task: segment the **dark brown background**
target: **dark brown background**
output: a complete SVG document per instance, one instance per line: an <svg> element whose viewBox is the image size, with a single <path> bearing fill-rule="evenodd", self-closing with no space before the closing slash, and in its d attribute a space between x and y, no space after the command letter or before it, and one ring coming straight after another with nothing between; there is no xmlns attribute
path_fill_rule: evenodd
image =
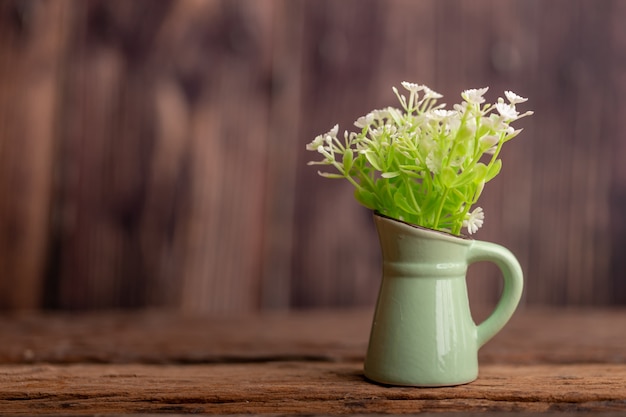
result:
<svg viewBox="0 0 626 417"><path fill-rule="evenodd" d="M66 308L164 307L199 312L231 314L278 308L372 305L378 289L380 258L370 213L356 205L349 185L320 178L306 164L305 144L337 122L344 128L373 108L395 104L391 88L404 80L423 83L444 94L446 103L456 103L463 88L490 86L489 99L494 100L507 88L531 99L526 107L536 114L519 124L526 130L505 149L503 173L487 187L481 202L488 217L477 238L504 244L518 256L526 273L525 304L602 305L626 303L626 139L623 125L626 107L626 2L618 0L315 0L132 1L2 0L0 7L0 308ZM500 290L494 267L480 265L471 269L470 294L473 302L492 304Z"/></svg>

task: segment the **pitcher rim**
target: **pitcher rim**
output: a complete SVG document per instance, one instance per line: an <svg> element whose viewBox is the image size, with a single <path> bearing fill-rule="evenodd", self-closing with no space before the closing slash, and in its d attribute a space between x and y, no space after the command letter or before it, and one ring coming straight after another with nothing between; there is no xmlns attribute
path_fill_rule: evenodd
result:
<svg viewBox="0 0 626 417"><path fill-rule="evenodd" d="M400 223L413 228L420 230L434 233L439 234L448 238L458 239L465 242L471 242L476 240L464 234L457 235L444 231L434 229L414 224L401 220L385 215L375 210L373 213L374 216Z"/></svg>

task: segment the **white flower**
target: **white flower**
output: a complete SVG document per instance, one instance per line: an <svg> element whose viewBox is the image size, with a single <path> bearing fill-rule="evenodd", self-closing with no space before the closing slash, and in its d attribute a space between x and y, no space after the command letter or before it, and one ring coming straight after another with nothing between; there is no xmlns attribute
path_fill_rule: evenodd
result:
<svg viewBox="0 0 626 417"><path fill-rule="evenodd" d="M371 112L367 114L367 115L359 117L354 123L355 126L361 129L371 125L374 121L374 114Z"/></svg>
<svg viewBox="0 0 626 417"><path fill-rule="evenodd" d="M425 116L432 120L439 121L444 121L453 117L458 113L456 112L451 110L439 109L435 109L425 114L427 115Z"/></svg>
<svg viewBox="0 0 626 417"><path fill-rule="evenodd" d="M403 81L401 84L403 87L412 93L416 93L424 88L425 87L415 83L414 83Z"/></svg>
<svg viewBox="0 0 626 417"><path fill-rule="evenodd" d="M443 97L443 95L434 91L428 87L427 86L423 86L424 94L424 99L438 99Z"/></svg>
<svg viewBox="0 0 626 417"><path fill-rule="evenodd" d="M390 117L390 112L388 108L384 108L386 109L377 109L372 111L371 113L374 119L378 121L383 121L388 118Z"/></svg>
<svg viewBox="0 0 626 417"><path fill-rule="evenodd" d="M402 114L398 109L391 107L386 107L388 108L384 109L386 112L386 117L391 120L397 124L401 124L403 115Z"/></svg>
<svg viewBox="0 0 626 417"><path fill-rule="evenodd" d="M463 91L461 95L463 99L472 104L481 104L485 102L484 95L488 90L488 87L477 89L470 89Z"/></svg>
<svg viewBox="0 0 626 417"><path fill-rule="evenodd" d="M516 120L518 118L519 114L515 108L515 106L511 104L507 104L500 100L495 106L498 112L505 120L510 121Z"/></svg>
<svg viewBox="0 0 626 417"><path fill-rule="evenodd" d="M335 124L333 128L328 132L327 133L326 135L332 137L333 139L337 139L338 130L339 128L338 124Z"/></svg>
<svg viewBox="0 0 626 417"><path fill-rule="evenodd" d="M481 120L481 124L485 127L494 132L506 131L508 129L508 125L503 121L502 117L492 113L487 117L483 117Z"/></svg>
<svg viewBox="0 0 626 417"><path fill-rule="evenodd" d="M324 147L325 144L330 145L332 144L332 141L337 139L338 129L337 123L330 131L322 135L318 135L312 142L306 145L306 149L310 151L320 151L320 147Z"/></svg>
<svg viewBox="0 0 626 417"><path fill-rule="evenodd" d="M466 215L466 219L463 222L463 227L466 227L470 235L475 233L483 225L484 219L484 213L482 207L478 207Z"/></svg>
<svg viewBox="0 0 626 417"><path fill-rule="evenodd" d="M324 143L325 143L324 139L324 135L318 135L313 141L306 145L306 150L311 151L316 151L320 148L318 147L323 147Z"/></svg>
<svg viewBox="0 0 626 417"><path fill-rule="evenodd" d="M468 102L464 101L461 103L455 103L453 106L454 111L455 111L461 115L465 113L466 111L468 106Z"/></svg>
<svg viewBox="0 0 626 417"><path fill-rule="evenodd" d="M427 156L425 160L425 163L427 167L431 172L435 174L439 173L441 164L441 159L436 157L436 156L432 150Z"/></svg>
<svg viewBox="0 0 626 417"><path fill-rule="evenodd" d="M515 93L511 91L505 91L505 95L509 102L513 105L520 103L526 102L528 99L520 96Z"/></svg>

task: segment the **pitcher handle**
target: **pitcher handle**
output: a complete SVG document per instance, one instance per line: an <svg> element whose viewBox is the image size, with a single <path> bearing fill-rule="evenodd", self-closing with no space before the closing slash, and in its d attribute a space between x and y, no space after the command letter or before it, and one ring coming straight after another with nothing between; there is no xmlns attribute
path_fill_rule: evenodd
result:
<svg viewBox="0 0 626 417"><path fill-rule="evenodd" d="M523 273L520 264L512 253L507 249L502 246L493 243L480 241L474 241L469 250L467 259L469 264L482 261L486 261L495 263L502 273L504 285L502 294L494 310L489 317L477 326L477 348L481 347L499 332L512 316L521 298L523 287Z"/></svg>

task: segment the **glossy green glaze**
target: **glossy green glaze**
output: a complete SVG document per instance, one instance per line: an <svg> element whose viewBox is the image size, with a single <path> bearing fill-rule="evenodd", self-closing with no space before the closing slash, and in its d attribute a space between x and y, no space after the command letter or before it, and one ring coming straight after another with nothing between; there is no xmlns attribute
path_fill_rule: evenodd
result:
<svg viewBox="0 0 626 417"><path fill-rule="evenodd" d="M523 278L521 267L512 253L505 248L495 244L468 239L414 226L375 214L375 221L379 236L383 258L383 276L374 317L364 369L366 378L383 384L415 386L447 386L469 383L478 377L477 350L496 334L508 321L516 308L522 294ZM501 299L490 316L479 325L475 324L470 313L466 283L466 273L469 263L487 261L495 263L502 272L504 283Z"/></svg>

